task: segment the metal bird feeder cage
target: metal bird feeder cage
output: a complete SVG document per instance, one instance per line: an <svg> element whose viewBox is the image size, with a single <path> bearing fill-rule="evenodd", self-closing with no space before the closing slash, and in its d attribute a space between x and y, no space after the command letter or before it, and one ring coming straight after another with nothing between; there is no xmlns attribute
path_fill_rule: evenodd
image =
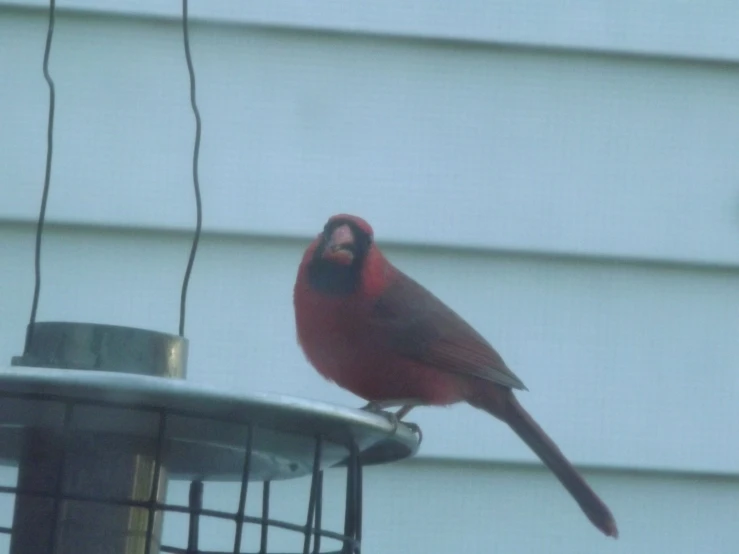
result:
<svg viewBox="0 0 739 554"><path fill-rule="evenodd" d="M8 537L10 554L216 554L220 552L265 554L288 551L274 544L275 532L292 533L302 546L290 552L360 554L362 531L362 465L392 462L415 454L420 440L405 424L394 425L380 415L280 395L240 395L190 384L185 380L188 344L184 334L187 288L201 230L202 214L198 176L200 117L195 98L195 77L188 39L187 0L181 1L185 57L190 77L191 106L197 123L192 166L198 220L181 292L179 336L133 328L85 323L36 322L40 285L40 250L51 171L55 96L49 61L55 18L55 0L50 0L43 73L49 88L46 173L36 235L35 261L36 284L23 355L13 358L11 367L0 370L0 466L0 475L12 474L7 483L0 482L0 502L13 501L12 524L0 525L0 539ZM274 482L302 478L309 485L308 500L299 522L275 518ZM324 476L328 470L345 473L339 509L343 509L343 523L334 529L326 526L328 509L337 512L325 493ZM235 500L228 509L209 508L203 500L210 484L231 484ZM219 538L230 546L216 550L204 544L207 522L221 522ZM163 539L169 518L180 516L187 521L176 545ZM173 501L167 489L189 482L188 500ZM255 509L250 510L248 501L258 495Z"/></svg>
<svg viewBox="0 0 739 554"><path fill-rule="evenodd" d="M396 429L382 416L295 398L270 395L241 396L186 383L187 341L181 337L136 329L104 325L36 322L28 352L13 359L13 368L0 372L0 464L17 467L17 483L0 487L0 493L14 497L13 523L0 531L10 535L10 554L114 554L201 553L198 536L202 517L230 522L229 553L270 553L270 533L275 529L301 534L302 553L360 553L362 529L362 465L395 461L413 455L419 443L415 434L402 424ZM303 521L294 522L272 519L271 483L301 477L310 479L310 494ZM325 529L322 519L325 506L323 479L325 470L341 467L346 474L342 529ZM232 482L240 491L231 511L203 508L203 489L210 482ZM187 533L176 546L162 543L162 526L169 514L184 514L188 517ZM189 501L185 504L168 503L167 486L171 480L190 481ZM259 513L246 513L247 499L255 482L262 482ZM247 538L258 540L258 550L243 549Z"/></svg>

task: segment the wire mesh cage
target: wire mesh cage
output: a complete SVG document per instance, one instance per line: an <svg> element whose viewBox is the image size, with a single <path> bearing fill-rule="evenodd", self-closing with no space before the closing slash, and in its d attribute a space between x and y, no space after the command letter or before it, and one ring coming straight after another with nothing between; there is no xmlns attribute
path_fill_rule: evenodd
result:
<svg viewBox="0 0 739 554"><path fill-rule="evenodd" d="M0 462L18 467L16 483L0 487L0 492L14 497L13 524L0 529L9 536L11 554L50 553L201 553L199 535L202 517L230 522L227 553L270 553L270 535L277 529L301 535L303 553L361 552L362 464L387 462L413 455L418 445L417 437L403 424L396 429L382 416L299 399L272 395L239 396L190 384L180 378L185 371L186 343L181 337L115 326L63 323L37 323L29 353L14 359L15 367L0 372ZM310 492L302 523L272 518L272 482L299 477L310 479ZM344 467L343 528L329 530L323 521L325 470ZM237 503L228 511L203 508L203 487L210 482L230 482L239 490ZM163 521L174 513L188 517L187 532L178 546L162 542ZM190 481L187 504L167 502L167 485L173 479ZM247 500L255 483L262 482L258 513L247 514ZM256 549L245 549L247 534L259 544Z"/></svg>

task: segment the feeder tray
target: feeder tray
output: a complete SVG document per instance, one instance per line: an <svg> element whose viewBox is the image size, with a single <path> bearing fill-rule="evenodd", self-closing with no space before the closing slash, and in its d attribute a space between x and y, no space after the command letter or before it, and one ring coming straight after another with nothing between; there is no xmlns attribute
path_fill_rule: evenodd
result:
<svg viewBox="0 0 739 554"><path fill-rule="evenodd" d="M413 455L418 447L418 437L402 423L396 430L383 416L288 396L264 394L240 395L184 381L187 341L177 336L115 326L69 323L36 323L25 355L13 359L14 367L0 371L0 464L18 467L18 479L15 487L0 487L1 492L15 495L14 520L11 533L11 554L72 553L76 554L197 552L198 516L202 514L234 521L234 552L241 553L241 536L256 527L261 537L260 553L268 553L268 529L278 527L301 533L305 538L304 553L329 552L320 549L328 537L341 546L332 552L360 553L361 529L361 465L393 462ZM303 525L271 520L268 514L270 481L311 476L311 494ZM346 466L347 482L344 530L329 531L321 527L323 470ZM202 482L225 481L240 483L240 502L231 513L202 510ZM187 549L161 545L162 518L169 512L187 513L191 517ZM191 496L189 506L167 505L165 498L168 479L191 480ZM264 482L261 516L245 516L246 495L251 481Z"/></svg>

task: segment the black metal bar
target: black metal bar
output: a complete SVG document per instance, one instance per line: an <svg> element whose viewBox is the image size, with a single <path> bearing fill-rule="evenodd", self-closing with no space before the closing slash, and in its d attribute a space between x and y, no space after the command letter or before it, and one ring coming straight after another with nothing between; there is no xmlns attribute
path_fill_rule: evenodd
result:
<svg viewBox="0 0 739 554"><path fill-rule="evenodd" d="M167 554L188 554L186 549L173 546L167 546L163 545L160 547L160 551ZM202 550L197 554L231 554L231 550ZM322 554L342 554L341 551L335 550L337 551L325 552ZM289 553L278 553L281 554L296 554L293 552ZM279 554L276 552L272 552L269 554Z"/></svg>
<svg viewBox="0 0 739 554"><path fill-rule="evenodd" d="M160 547L160 552L170 554L188 554L188 551L185 549L163 545L161 546Z"/></svg>
<svg viewBox="0 0 739 554"><path fill-rule="evenodd" d="M57 470L57 477L55 486L53 512L52 513L53 525L51 532L50 547L56 551L56 542L58 534L60 508L64 497L64 475L66 463L67 449L69 441L70 431L70 427L73 411L73 405L69 402L65 407L65 412L62 433L63 437Z"/></svg>
<svg viewBox="0 0 739 554"><path fill-rule="evenodd" d="M241 545L248 488L249 475L251 467L251 462L253 438L254 426L250 423L247 429L248 435L245 449L243 470L241 482L241 487L237 514L236 529L233 554L239 554Z"/></svg>
<svg viewBox="0 0 739 554"><path fill-rule="evenodd" d="M188 538L187 549L188 554L197 554L199 542L199 525L203 504L203 496L204 486L202 480L193 480L190 485L188 502L189 512Z"/></svg>
<svg viewBox="0 0 739 554"><path fill-rule="evenodd" d="M304 541L303 554L310 554L310 546L312 534L312 529L314 520L317 494L318 476L320 473L320 465L322 452L323 440L321 436L317 434L314 456L311 481L311 486L309 499L307 519L304 534Z"/></svg>
<svg viewBox="0 0 739 554"><path fill-rule="evenodd" d="M361 550L362 530L362 524L363 514L362 510L363 502L363 467L361 462L359 449L355 447L356 470L357 474L356 479L356 496L355 500L356 522L356 528L354 537L355 541L355 545L354 550L355 554L360 554Z"/></svg>
<svg viewBox="0 0 739 554"><path fill-rule="evenodd" d="M355 471L353 453L353 442L349 452L349 459L347 460L346 469L347 475L346 480L345 520L344 525L344 535L348 537L354 537L354 487L353 478ZM352 554L353 550L349 550L347 543L343 543L342 548L342 554Z"/></svg>
<svg viewBox="0 0 739 554"><path fill-rule="evenodd" d="M318 488L316 502L315 524L314 527L313 539L314 543L312 554L319 554L320 551L321 539L322 511L323 491L323 482L324 472L320 470L318 477Z"/></svg>
<svg viewBox="0 0 739 554"><path fill-rule="evenodd" d="M102 497L96 497L85 495L64 493L63 499L69 501L88 502L120 506L146 508L150 507L150 501L125 500L116 498ZM273 527L303 533L305 529L304 525L290 523L263 517L248 516L244 515L243 520L246 523L264 526L264 537L266 541L266 527ZM0 493L12 493L19 495L53 498L54 494L49 492L31 491L5 486L0 486ZM153 508L157 511L189 514L191 509L187 506L182 506L163 503L155 503ZM229 512L204 508L200 511L200 515L219 519L234 520L234 512ZM325 530L320 530L320 536L341 541L352 540L344 534ZM263 497L263 509L269 510L269 492Z"/></svg>
<svg viewBox="0 0 739 554"><path fill-rule="evenodd" d="M55 108L55 85L49 71L49 63L55 20L55 0L49 0L49 14L46 41L43 62L43 74L49 89L49 105L47 129L47 147L44 183L36 231L35 246L35 284L30 317L25 339L24 353L28 354L33 335L40 294L41 282L40 259L42 238L50 183L53 149L53 135Z"/></svg>
<svg viewBox="0 0 739 554"><path fill-rule="evenodd" d="M342 550L342 554L359 554L360 550L361 530L361 463L359 457L359 451L356 443L352 441L349 450L349 458L347 462L347 482L345 512L345 520L344 535L352 540L350 541L345 541Z"/></svg>
<svg viewBox="0 0 739 554"><path fill-rule="evenodd" d="M154 526L154 522L157 510L160 477L165 439L166 423L167 414L163 410L159 412L158 434L156 451L154 463L153 482L152 482L149 501L146 503L148 510L148 516L145 543L145 554L151 554L151 545Z"/></svg>
<svg viewBox="0 0 739 554"><path fill-rule="evenodd" d="M271 482L268 481L263 482L262 507L262 518L260 534L260 547L259 554L267 554L268 533L269 527L268 519L269 511L270 487Z"/></svg>
<svg viewBox="0 0 739 554"><path fill-rule="evenodd" d="M201 135L201 119L196 99L196 89L195 74L190 49L188 7L188 0L182 0L182 18L184 49L189 74L191 107L195 118L196 125L192 164L193 182L196 204L196 227L181 290L179 332L180 336L184 336L186 311L187 291L202 228L202 204L198 172Z"/></svg>

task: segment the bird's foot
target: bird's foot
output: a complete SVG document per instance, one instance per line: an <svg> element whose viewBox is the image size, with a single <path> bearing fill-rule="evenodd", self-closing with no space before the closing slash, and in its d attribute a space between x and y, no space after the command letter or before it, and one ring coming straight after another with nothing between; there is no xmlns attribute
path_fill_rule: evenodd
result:
<svg viewBox="0 0 739 554"><path fill-rule="evenodd" d="M374 414L383 416L390 422L393 427L392 432L393 436L397 431L399 424L399 419L396 414L390 411L383 409L383 404L378 402L369 402L360 409Z"/></svg>
<svg viewBox="0 0 739 554"><path fill-rule="evenodd" d="M420 447L421 444L423 440L423 433L419 425L416 424L411 422L402 422L402 423L418 436L418 446Z"/></svg>
<svg viewBox="0 0 739 554"><path fill-rule="evenodd" d="M383 412L383 403L379 402L370 401L365 405L360 408L361 410L370 412L374 413L378 413Z"/></svg>
<svg viewBox="0 0 739 554"><path fill-rule="evenodd" d="M401 423L408 428L419 437L419 447L423 439L423 434L420 427L416 424L411 422L402 422L401 418L410 410L406 408L402 408L396 413L383 409L384 405L378 402L370 402L361 408L363 411L367 411L385 417L391 424L393 426L391 435L396 435L398 428Z"/></svg>

